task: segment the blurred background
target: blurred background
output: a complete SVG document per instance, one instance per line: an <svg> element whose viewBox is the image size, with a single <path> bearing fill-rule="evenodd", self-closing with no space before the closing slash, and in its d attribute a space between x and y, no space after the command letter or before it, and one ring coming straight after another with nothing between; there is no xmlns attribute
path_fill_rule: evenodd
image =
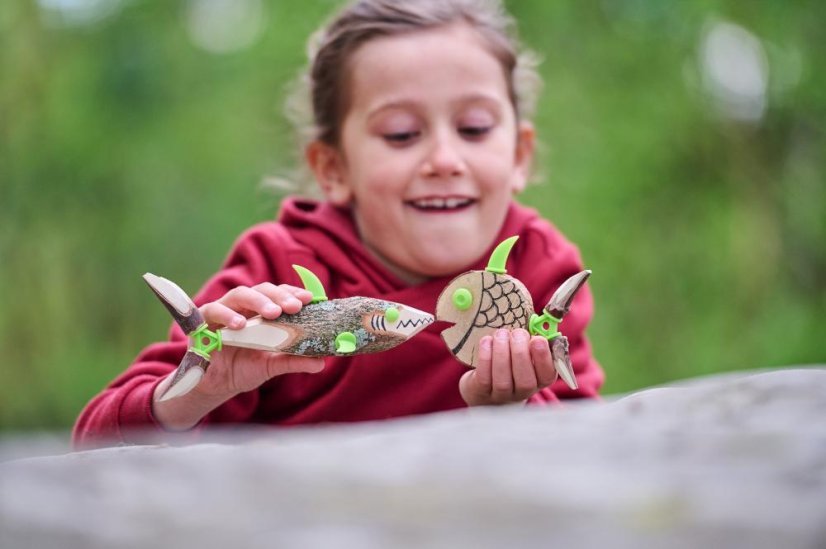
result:
<svg viewBox="0 0 826 549"><path fill-rule="evenodd" d="M592 277L597 310L589 335L607 374L606 394L625 392L674 380L725 371L826 362L826 9L820 1L660 0L512 0L506 3L519 23L523 41L542 56L545 85L536 120L542 145L540 179L520 200L540 210L579 245ZM143 346L166 336L170 318L139 277L147 270L170 277L192 293L216 270L238 234L252 224L275 217L282 194L265 189L262 180L291 171L297 157L296 142L282 110L288 88L303 62L306 39L337 4L330 0L4 0L0 5L0 233L0 432L69 428L83 405L129 364Z"/></svg>

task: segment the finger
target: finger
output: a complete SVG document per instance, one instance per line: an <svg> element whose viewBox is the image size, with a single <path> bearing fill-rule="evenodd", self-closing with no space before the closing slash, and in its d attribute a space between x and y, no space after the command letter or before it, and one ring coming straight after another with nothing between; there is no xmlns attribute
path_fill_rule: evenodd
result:
<svg viewBox="0 0 826 549"><path fill-rule="evenodd" d="M313 298L313 294L309 291L305 289L290 285L285 284L280 286L288 291L298 299L305 305L311 302Z"/></svg>
<svg viewBox="0 0 826 549"><path fill-rule="evenodd" d="M553 358L548 341L544 337L538 336L534 336L530 341L530 352L538 387L543 388L549 386L555 381L558 375L553 364Z"/></svg>
<svg viewBox="0 0 826 549"><path fill-rule="evenodd" d="M276 353L270 353L266 365L268 378L290 373L317 373L324 369L325 363L323 358L319 357L308 357Z"/></svg>
<svg viewBox="0 0 826 549"><path fill-rule="evenodd" d="M522 329L514 329L510 335L510 346L512 373L514 385L514 397L519 400L527 398L534 394L537 390L537 379L532 362L529 346L530 336L526 330Z"/></svg>
<svg viewBox="0 0 826 549"><path fill-rule="evenodd" d="M495 332L493 339L492 352L492 396L495 402L506 402L511 401L514 387L511 367L510 344L510 338L508 330L504 329L500 329Z"/></svg>
<svg viewBox="0 0 826 549"><path fill-rule="evenodd" d="M302 306L302 302L291 292L284 285L278 286L268 282L254 286L253 289L267 296L272 302L281 307L284 312L290 314L298 313Z"/></svg>
<svg viewBox="0 0 826 549"><path fill-rule="evenodd" d="M210 325L219 325L228 327L232 329L241 329L246 323L246 318L234 310L219 302L211 302L201 307L200 310L206 322Z"/></svg>
<svg viewBox="0 0 826 549"><path fill-rule="evenodd" d="M492 372L491 368L492 362L492 336L484 336L478 341L476 366L472 377L480 393L487 395L491 394L492 382Z"/></svg>
<svg viewBox="0 0 826 549"><path fill-rule="evenodd" d="M260 315L265 318L273 319L278 317L282 312L282 308L271 299L263 293L255 289L243 286L239 286L229 291L218 301L234 310L239 311L246 311Z"/></svg>

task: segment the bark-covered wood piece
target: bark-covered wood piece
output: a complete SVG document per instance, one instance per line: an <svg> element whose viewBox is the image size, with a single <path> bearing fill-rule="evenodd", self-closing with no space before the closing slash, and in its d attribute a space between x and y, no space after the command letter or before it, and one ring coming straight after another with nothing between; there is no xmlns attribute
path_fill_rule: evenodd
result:
<svg viewBox="0 0 826 549"><path fill-rule="evenodd" d="M336 356L373 353L388 350L402 343L419 332L434 321L433 316L417 309L389 301L364 297L353 297L330 300L304 306L298 313L282 315L273 321L258 317L248 320L246 327L240 330L220 329L222 344L306 356ZM355 348L349 352L338 351L336 338L343 333L351 333L355 339Z"/></svg>

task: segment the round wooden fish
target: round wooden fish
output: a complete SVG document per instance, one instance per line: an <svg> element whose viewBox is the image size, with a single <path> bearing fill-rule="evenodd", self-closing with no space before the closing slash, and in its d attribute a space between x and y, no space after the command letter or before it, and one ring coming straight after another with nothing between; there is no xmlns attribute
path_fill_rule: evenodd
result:
<svg viewBox="0 0 826 549"><path fill-rule="evenodd" d="M527 330L533 335L540 335L549 341L554 367L557 373L571 389L576 389L577 385L569 350L568 339L555 329L570 309L574 297L591 274L591 270L584 270L569 277L554 293L540 315L534 313L532 299L526 287L518 280L506 274L505 265L510 249L519 237L515 236L501 242L492 254L487 267L484 271L469 271L453 279L439 296L436 311L436 320L451 322L455 325L443 331L441 335L451 352L462 362L475 368L478 360L477 347L480 339L501 328L511 329L522 328Z"/></svg>
<svg viewBox="0 0 826 549"><path fill-rule="evenodd" d="M438 297L435 319L455 324L440 334L450 350L460 361L472 367L476 367L476 350L479 340L486 335L490 335L499 328L527 328L531 316L534 312L532 299L524 284L509 275L486 271L469 271L453 279Z"/></svg>

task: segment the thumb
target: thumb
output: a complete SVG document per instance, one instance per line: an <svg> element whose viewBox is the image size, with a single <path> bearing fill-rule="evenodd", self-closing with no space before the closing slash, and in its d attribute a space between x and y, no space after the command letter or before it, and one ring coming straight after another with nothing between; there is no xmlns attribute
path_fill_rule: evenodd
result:
<svg viewBox="0 0 826 549"><path fill-rule="evenodd" d="M323 357L309 357L285 354L272 353L268 358L267 363L267 371L270 378L280 375L291 373L318 373L324 369L325 363Z"/></svg>
<svg viewBox="0 0 826 549"><path fill-rule="evenodd" d="M459 382L459 388L460 394L465 402L470 406L478 405L484 402L487 395L484 389L478 381L476 370L472 369L462 375Z"/></svg>

